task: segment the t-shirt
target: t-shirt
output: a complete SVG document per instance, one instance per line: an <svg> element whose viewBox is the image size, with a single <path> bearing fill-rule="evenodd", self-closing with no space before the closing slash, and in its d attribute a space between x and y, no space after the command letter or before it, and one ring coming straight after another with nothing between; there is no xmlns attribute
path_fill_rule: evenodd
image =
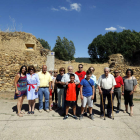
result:
<svg viewBox="0 0 140 140"><path fill-rule="evenodd" d="M67 91L66 92L66 100L69 101L76 101L76 84L74 83L69 83L66 87Z"/></svg>
<svg viewBox="0 0 140 140"><path fill-rule="evenodd" d="M63 75L58 74L56 78L57 81L61 81L61 80L63 76ZM57 87L60 88L64 88L63 85L59 84L57 84Z"/></svg>
<svg viewBox="0 0 140 140"><path fill-rule="evenodd" d="M80 84L83 86L83 96L87 97L93 95L92 87L91 86L94 86L94 81L92 79L89 80L89 82L86 79L83 79ZM89 83L90 82L90 84ZM91 85L90 85L91 84Z"/></svg>
<svg viewBox="0 0 140 140"><path fill-rule="evenodd" d="M118 77L114 77L117 85L115 85L115 88L120 88L122 84L123 85L124 85L123 80L124 79L120 76L116 76Z"/></svg>
<svg viewBox="0 0 140 140"><path fill-rule="evenodd" d="M79 72L81 71L78 71L74 73L78 75L76 76L78 76L81 83L82 80L82 78L83 80L86 74L86 72L85 71ZM80 88L80 84L76 87Z"/></svg>

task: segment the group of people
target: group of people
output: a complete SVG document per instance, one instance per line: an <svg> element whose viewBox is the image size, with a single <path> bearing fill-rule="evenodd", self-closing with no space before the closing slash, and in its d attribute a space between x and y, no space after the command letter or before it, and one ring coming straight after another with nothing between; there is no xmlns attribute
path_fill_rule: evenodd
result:
<svg viewBox="0 0 140 140"><path fill-rule="evenodd" d="M116 114L121 110L121 95L125 96L124 97L125 110L124 113L127 112L128 114L128 102L130 107L130 116L133 116L133 94L136 89L137 85L137 79L133 76L133 72L131 69L127 69L126 76L122 78L119 74L119 71L117 70L114 71L114 75L110 74L110 70L108 67L104 68L104 74L100 76L96 82L96 77L93 72L95 71L94 67L90 67L87 71L83 71L83 64L78 64L78 71L74 73L72 66L68 66L68 71L66 74L65 71L66 71L64 67L60 67L58 75L58 70L51 71L47 72L47 66L45 65L42 66L42 71L36 73L36 68L32 65L27 68L25 65L21 67L19 72L15 78L15 94L14 99L18 99L17 106L17 111L18 109L17 116L22 117L25 112L21 111L23 101L26 95L28 100L29 108L28 114L34 114L35 106L35 99L39 98L39 112L41 113L43 110L43 94L45 101L45 111L48 112L52 110L53 102L54 98L56 103L54 103L58 110L62 109L64 113L64 121L69 117L68 113L69 111L69 107L73 107L73 118L78 119L76 115L76 110L78 103L77 104L79 94L80 92L81 104L81 113L79 119L83 119L83 116L87 116L87 107L89 110L89 117L92 121L94 119L92 110L93 106L93 102L96 102L96 89L99 88L100 100L100 109L101 113L100 116L101 118L105 116L105 104L106 96L108 101L107 110L107 116L112 119L113 103L114 97L116 96L118 101ZM122 91L121 89L122 86Z"/></svg>

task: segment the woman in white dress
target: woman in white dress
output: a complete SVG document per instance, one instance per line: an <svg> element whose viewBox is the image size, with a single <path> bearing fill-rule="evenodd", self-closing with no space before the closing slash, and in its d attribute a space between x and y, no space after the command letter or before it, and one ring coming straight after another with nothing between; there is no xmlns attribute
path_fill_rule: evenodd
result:
<svg viewBox="0 0 140 140"><path fill-rule="evenodd" d="M35 104L35 99L38 98L38 91L40 83L39 78L37 73L35 73L36 71L34 67L35 66L30 66L28 67L27 82L27 96L29 107L28 115L29 114L34 114Z"/></svg>

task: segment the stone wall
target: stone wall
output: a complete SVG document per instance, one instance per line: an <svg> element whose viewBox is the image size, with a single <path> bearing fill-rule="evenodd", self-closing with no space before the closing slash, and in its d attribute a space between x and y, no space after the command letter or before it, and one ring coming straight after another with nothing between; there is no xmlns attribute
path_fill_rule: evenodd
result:
<svg viewBox="0 0 140 140"><path fill-rule="evenodd" d="M40 70L43 64L46 64L47 57L46 57L49 51L50 50L43 49L42 45L40 43L36 38L36 37L28 33L20 32L12 32L10 33L0 32L0 91L9 91L14 90L14 79L15 75L19 72L19 70L22 65L28 65L26 66L33 65L36 67L37 71L41 71Z"/></svg>

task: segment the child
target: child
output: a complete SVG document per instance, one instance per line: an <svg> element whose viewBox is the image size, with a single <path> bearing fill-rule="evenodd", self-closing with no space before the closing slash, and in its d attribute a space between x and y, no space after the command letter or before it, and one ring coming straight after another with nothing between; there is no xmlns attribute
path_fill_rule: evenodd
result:
<svg viewBox="0 0 140 140"><path fill-rule="evenodd" d="M79 119L81 120L83 117L83 115L86 104L89 106L89 110L90 116L89 114L90 119L94 120L92 113L93 102L94 96L94 81L91 79L90 78L92 75L92 71L88 70L86 73L86 78L82 80L80 84L81 84L80 88L81 102L82 102L81 109L81 114Z"/></svg>
<svg viewBox="0 0 140 140"><path fill-rule="evenodd" d="M66 87L66 114L64 118L62 119L65 120L68 118L68 113L70 105L71 106L73 107L73 118L77 120L78 118L76 116L76 84L74 83L75 77L75 75L74 74L70 74L70 81Z"/></svg>

